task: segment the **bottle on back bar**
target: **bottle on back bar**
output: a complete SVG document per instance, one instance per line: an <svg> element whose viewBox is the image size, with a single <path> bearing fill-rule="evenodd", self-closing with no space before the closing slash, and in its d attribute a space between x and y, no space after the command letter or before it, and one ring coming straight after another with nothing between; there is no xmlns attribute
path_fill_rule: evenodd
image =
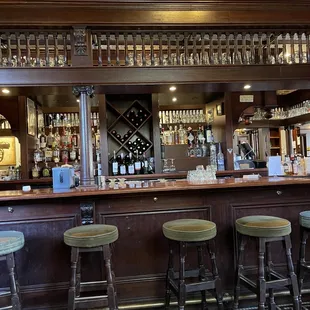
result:
<svg viewBox="0 0 310 310"><path fill-rule="evenodd" d="M133 158L132 157L132 153L129 153L128 166L127 165L128 169L128 174L130 175L134 175L135 173L135 163Z"/></svg>
<svg viewBox="0 0 310 310"><path fill-rule="evenodd" d="M225 169L224 154L222 152L221 147L221 143L219 143L219 150L217 156L217 165L218 171L224 171Z"/></svg>
<svg viewBox="0 0 310 310"><path fill-rule="evenodd" d="M112 163L112 173L114 176L118 175L119 171L119 164L116 158L116 154L114 149L114 151L113 154L114 152Z"/></svg>
<svg viewBox="0 0 310 310"><path fill-rule="evenodd" d="M119 169L120 175L125 175L127 174L127 170L125 162L124 155L122 152L120 155L120 160Z"/></svg>
<svg viewBox="0 0 310 310"><path fill-rule="evenodd" d="M142 167L141 162L139 159L139 155L137 150L136 153L136 158L134 164L135 174L140 174L141 170Z"/></svg>

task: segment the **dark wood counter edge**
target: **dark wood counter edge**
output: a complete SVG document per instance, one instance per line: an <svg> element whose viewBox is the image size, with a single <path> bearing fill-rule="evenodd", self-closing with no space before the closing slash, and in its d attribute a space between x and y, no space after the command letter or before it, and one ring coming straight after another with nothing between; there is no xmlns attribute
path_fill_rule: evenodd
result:
<svg viewBox="0 0 310 310"><path fill-rule="evenodd" d="M199 185L192 185L185 181L172 181L160 184L161 183L157 183L152 187L135 189L137 188L116 189L75 189L64 191L53 191L53 189L41 189L33 190L29 193L16 190L17 191L0 191L0 202L23 200L46 199L57 198L80 197L100 196L107 195L134 194L174 191L203 190L208 190L227 189L245 187L265 187L274 186L291 185L310 184L310 178L264 177L258 180L230 179L226 179L213 181L207 184Z"/></svg>
<svg viewBox="0 0 310 310"><path fill-rule="evenodd" d="M171 179L175 179L186 178L187 174L187 171L181 171L183 172L169 173L154 174L136 175L126 175L125 178L128 179L142 179L146 180L162 178ZM217 171L216 175L219 177L226 176L230 176L248 174L263 174L267 173L267 168L262 168L258 169L238 170L233 170ZM32 184L39 184L43 183L45 184L52 183L52 178L42 178L38 179L25 179L5 181L0 181L0 185L3 184L25 184L23 185ZM120 176L106 176L107 179L112 179L122 177Z"/></svg>

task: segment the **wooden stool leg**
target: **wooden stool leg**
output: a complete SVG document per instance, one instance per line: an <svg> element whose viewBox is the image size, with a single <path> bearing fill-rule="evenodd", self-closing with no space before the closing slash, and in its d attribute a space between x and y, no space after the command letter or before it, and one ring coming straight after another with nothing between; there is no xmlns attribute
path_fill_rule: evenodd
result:
<svg viewBox="0 0 310 310"><path fill-rule="evenodd" d="M68 297L68 310L75 310L76 287L77 281L77 266L79 255L79 248L73 247L71 249L71 276L69 292Z"/></svg>
<svg viewBox="0 0 310 310"><path fill-rule="evenodd" d="M169 239L169 250L168 267L166 275L166 285L165 304L165 308L166 310L169 309L171 296L170 279L173 279L174 277L174 266L173 268L174 262L174 258L173 245L171 241Z"/></svg>
<svg viewBox="0 0 310 310"><path fill-rule="evenodd" d="M179 259L180 257L179 276L179 291L178 302L179 310L184 310L186 299L186 294L185 275L185 267L186 247L186 243L184 242L180 242L180 252Z"/></svg>
<svg viewBox="0 0 310 310"><path fill-rule="evenodd" d="M300 242L299 259L297 263L297 276L299 284L299 297L300 307L302 303L302 293L301 293L303 285L305 269L304 265L306 264L305 256L306 248L306 244L308 237L308 233L306 229L304 229L301 225L300 230L300 237L301 241Z"/></svg>
<svg viewBox="0 0 310 310"><path fill-rule="evenodd" d="M265 258L266 246L266 242L265 238L259 238L258 263L258 281L257 285L258 289L258 308L259 310L263 310L265 309L266 295L266 290L265 269Z"/></svg>
<svg viewBox="0 0 310 310"><path fill-rule="evenodd" d="M221 280L218 273L218 270L216 262L215 245L215 240L213 239L208 242L208 250L211 260L212 267L212 271L213 277L215 281L215 292L218 308L218 309L222 310L224 309L223 302L223 296L222 289Z"/></svg>
<svg viewBox="0 0 310 310"><path fill-rule="evenodd" d="M15 310L21 310L20 298L17 289L15 275L15 264L14 253L11 253L7 255L6 256L7 267L9 272L10 290L11 292L11 297L12 309Z"/></svg>
<svg viewBox="0 0 310 310"><path fill-rule="evenodd" d="M267 266L268 274L268 279L269 281L272 280L271 274L272 268L273 270L272 258L271 253L270 242L267 242L266 245ZM269 309L272 310L276 310L276 306L274 296L274 290L275 289L271 288L268 290L269 294Z"/></svg>
<svg viewBox="0 0 310 310"><path fill-rule="evenodd" d="M246 239L245 236L241 235L242 234L237 233L237 239L239 246L238 255L238 259L235 274L235 278L234 297L234 302L233 309L236 310L238 309L240 292L240 275L242 275L243 267L244 251L246 243Z"/></svg>
<svg viewBox="0 0 310 310"><path fill-rule="evenodd" d="M198 246L197 247L198 255L199 273L199 281L202 282L206 280L206 273L205 266L203 261L203 257L202 246L200 245ZM207 309L206 296L206 291L202 289L201 294L202 302L201 306L202 310Z"/></svg>
<svg viewBox="0 0 310 310"><path fill-rule="evenodd" d="M291 247L292 249L290 235L284 237L285 248L287 260L287 265L289 276L291 280L291 292L293 299L294 310L300 310L299 295L299 289L298 284L297 277L294 271L294 267L291 254Z"/></svg>
<svg viewBox="0 0 310 310"><path fill-rule="evenodd" d="M81 255L78 255L77 269L76 282L76 296L78 297L80 296L81 282Z"/></svg>
<svg viewBox="0 0 310 310"><path fill-rule="evenodd" d="M103 250L105 263L106 269L107 283L107 287L108 299L109 309L112 310L118 309L117 304L115 287L114 280L112 273L111 262L111 253L110 246L109 244L103 246Z"/></svg>

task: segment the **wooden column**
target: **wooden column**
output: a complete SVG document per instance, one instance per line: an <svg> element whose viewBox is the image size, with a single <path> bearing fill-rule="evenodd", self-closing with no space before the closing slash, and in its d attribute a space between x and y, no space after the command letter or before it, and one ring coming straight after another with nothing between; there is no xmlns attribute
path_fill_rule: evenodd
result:
<svg viewBox="0 0 310 310"><path fill-rule="evenodd" d="M233 140L234 128L233 123L232 102L232 94L227 92L226 91L224 98L224 109L226 117L226 150L223 150L224 154L226 154L226 170L234 170L234 166L233 147Z"/></svg>
<svg viewBox="0 0 310 310"><path fill-rule="evenodd" d="M89 96L93 96L93 86L74 86L73 89L73 94L80 98L79 107L80 134L80 156L81 160L80 187L96 187L94 180L93 157L92 139L91 124L91 108L88 102Z"/></svg>

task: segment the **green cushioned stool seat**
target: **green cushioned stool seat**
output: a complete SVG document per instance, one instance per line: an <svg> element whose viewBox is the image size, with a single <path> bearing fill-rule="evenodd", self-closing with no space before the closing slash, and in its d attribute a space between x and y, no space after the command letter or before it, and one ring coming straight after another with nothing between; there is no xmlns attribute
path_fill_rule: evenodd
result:
<svg viewBox="0 0 310 310"><path fill-rule="evenodd" d="M299 214L299 222L301 226L306 228L310 228L310 211L304 211Z"/></svg>
<svg viewBox="0 0 310 310"><path fill-rule="evenodd" d="M270 216L257 215L255 216L249 216L240 218L236 220L236 228L239 233L250 236L264 238L280 237L288 235L291 233L291 223L287 220L282 218Z"/></svg>
<svg viewBox="0 0 310 310"><path fill-rule="evenodd" d="M216 224L210 221L203 220L199 219L181 219L179 220L175 220L167 222L163 224L163 233L166 238L177 241L188 242L194 242L210 240L216 236Z"/></svg>
<svg viewBox="0 0 310 310"><path fill-rule="evenodd" d="M98 224L91 225L80 226L67 230L64 234L64 242L68 245L74 247L85 247L87 248L101 246L112 243L118 239L118 231L117 227L112 225Z"/></svg>
<svg viewBox="0 0 310 310"><path fill-rule="evenodd" d="M24 236L22 232L14 231L0 231L0 256L5 255L16 252L17 250L21 249L24 245Z"/></svg>

